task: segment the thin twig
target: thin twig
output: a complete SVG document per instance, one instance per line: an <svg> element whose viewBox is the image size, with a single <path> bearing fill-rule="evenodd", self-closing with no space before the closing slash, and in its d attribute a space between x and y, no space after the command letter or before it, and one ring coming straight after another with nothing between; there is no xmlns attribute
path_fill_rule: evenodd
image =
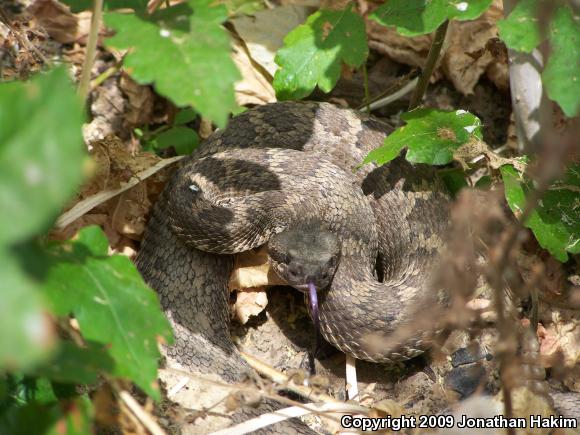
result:
<svg viewBox="0 0 580 435"><path fill-rule="evenodd" d="M370 110L374 110L378 108L383 107L400 98L412 90L417 85L418 77L413 71L398 78L397 78L396 82L391 85L381 93L373 97L368 101ZM359 111L367 109L366 101L355 109Z"/></svg>
<svg viewBox="0 0 580 435"><path fill-rule="evenodd" d="M103 0L95 0L93 12L91 20L91 25L88 37L85 56L83 63L81 76L79 84L79 94L84 102L88 95L91 73L94 62L102 14L103 4Z"/></svg>
<svg viewBox="0 0 580 435"><path fill-rule="evenodd" d="M91 92L93 90L100 85L106 80L120 70L120 63L109 68L94 79L90 81L90 88Z"/></svg>
<svg viewBox="0 0 580 435"><path fill-rule="evenodd" d="M409 111L412 110L420 105L427 88L429 81L438 59L444 42L448 27L450 21L446 20L437 29L427 57L425 66L422 71L419 81L411 98L409 106Z"/></svg>
<svg viewBox="0 0 580 435"><path fill-rule="evenodd" d="M120 188L100 192L79 202L73 207L58 218L55 225L56 229L62 229L76 220L97 206L129 189L157 172L165 167L182 159L187 156L178 156L171 158L162 160L153 166L142 171L134 176Z"/></svg>
<svg viewBox="0 0 580 435"><path fill-rule="evenodd" d="M357 376L356 367L356 360L353 356L346 354L345 367L345 378L346 384L347 396L349 400L354 400L358 401L359 397Z"/></svg>
<svg viewBox="0 0 580 435"><path fill-rule="evenodd" d="M395 101L401 98L416 88L419 78L415 77L400 88L391 94L381 98L373 102L368 105L370 111L386 106Z"/></svg>
<svg viewBox="0 0 580 435"><path fill-rule="evenodd" d="M136 400L126 391L120 391L118 394L120 399L124 402L131 411L139 420L152 435L166 435L165 431L161 428L148 412L144 410Z"/></svg>
<svg viewBox="0 0 580 435"><path fill-rule="evenodd" d="M285 386L284 388L310 400L318 402L322 401L330 403L341 403L340 401L326 394L317 392L313 389L309 387L295 384L284 374L252 356L244 352L240 352L243 358L247 361L250 366L260 374L267 377L277 384Z"/></svg>
<svg viewBox="0 0 580 435"><path fill-rule="evenodd" d="M254 385L243 384L239 383L235 384L230 384L209 378L208 376L197 373L193 373L174 368L165 368L163 371L175 373L206 384L213 385L235 391L259 392L263 398L269 399L286 405L290 407L303 409L307 411L305 415L311 413L315 413L331 420L338 422L340 421L322 409L314 410L307 407L307 405L277 394L268 392L264 387L260 388ZM343 409L367 416L371 409L364 406L352 404L346 404L327 395L314 393L306 387L303 389L295 389L296 385L291 384L291 381L283 374L247 354L245 356L257 364L257 367L263 368L274 377L281 381L273 384L282 384L281 388L294 392L309 400L336 406L336 409ZM223 399L213 405L210 409L223 401ZM225 414L218 414L225 417ZM306 393L307 389L311 393ZM348 409L343 407L348 405ZM205 412L209 408L204 408Z"/></svg>
<svg viewBox="0 0 580 435"><path fill-rule="evenodd" d="M210 435L241 435L252 432L267 426L278 423L287 419L313 414L327 413L332 412L338 412L361 413L361 406L344 403L310 403L299 407L295 406L278 410L268 413L234 426L214 432Z"/></svg>
<svg viewBox="0 0 580 435"><path fill-rule="evenodd" d="M182 388L186 386L190 379L189 377L182 377L179 382L172 387L167 393L167 397L172 399Z"/></svg>

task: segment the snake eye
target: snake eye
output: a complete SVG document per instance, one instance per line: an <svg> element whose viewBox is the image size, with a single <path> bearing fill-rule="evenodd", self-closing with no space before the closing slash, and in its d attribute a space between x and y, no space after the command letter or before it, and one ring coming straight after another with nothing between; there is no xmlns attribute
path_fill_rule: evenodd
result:
<svg viewBox="0 0 580 435"><path fill-rule="evenodd" d="M196 183L192 183L189 187L189 188L192 192L197 193L201 191L201 189Z"/></svg>

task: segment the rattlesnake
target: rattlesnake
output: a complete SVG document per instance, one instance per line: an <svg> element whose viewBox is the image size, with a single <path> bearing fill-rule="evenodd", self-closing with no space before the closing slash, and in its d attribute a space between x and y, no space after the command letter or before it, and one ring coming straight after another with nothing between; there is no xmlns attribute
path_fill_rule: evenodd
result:
<svg viewBox="0 0 580 435"><path fill-rule="evenodd" d="M333 344L360 357L376 361L387 361L393 356L370 351L359 343L373 321L381 335L403 321L427 278L427 270L434 259L446 224L448 199L429 169L413 167L400 158L387 167L364 166L353 175L352 171L371 150L381 145L391 128L378 120L324 103L288 102L261 106L233 118L227 128L213 135L183 163L154 207L136 263L145 280L159 293L161 303L174 328L177 342L166 350L170 362L197 372L215 374L225 381L241 381L250 370L231 341L229 331L227 281L233 265L232 256L207 252L238 252L267 241L268 236L283 230L296 219L308 216L321 218L354 247L340 263L345 266L356 257L356 273L343 280L344 268L339 268L334 279L349 296L349 285L369 284L380 293L369 298L352 294L348 300L322 295L320 306L322 332ZM229 183L227 174L234 175L227 192L236 192L239 174L235 171L236 160L248 191L268 191L285 204L291 196L299 208L285 208L267 235L262 234L250 244L229 242L217 249L203 230L197 241L206 251L193 248L187 230L195 230L189 215L193 191L198 187L189 176L195 173L222 186ZM265 403L261 410L245 407L233 416L237 421L275 407L274 403ZM275 433L307 432L307 427L292 422L272 427ZM258 200L247 213L248 221L260 220L261 213L272 208ZM407 343L396 356L407 358L420 352L419 341ZM227 231L223 214L219 217L206 210L199 216L218 220L217 229ZM335 215L347 215L337 224L323 204L338 204ZM269 152L273 160L286 159L287 166L263 162ZM385 282L381 285L372 275L376 258L378 277ZM351 325L343 318L336 324L334 316L349 315ZM390 284L398 297L405 299L397 302L389 292ZM321 173L318 182L308 168ZM378 218L382 229L378 234L375 225ZM242 153L246 153L243 165L239 165ZM338 189L338 196L327 197ZM317 201L312 195L315 190L318 194ZM266 150L280 147L287 150Z"/></svg>
<svg viewBox="0 0 580 435"><path fill-rule="evenodd" d="M391 128L376 119L324 103L288 102L261 106L233 118L227 128L213 135L180 166L154 208L136 264L147 282L158 291L163 306L175 329L177 343L166 351L168 356L184 366L202 373L214 373L228 381L240 381L249 368L239 355L229 336L227 281L233 265L231 254L258 246L304 219L316 218L338 234L343 247L340 262L329 291L322 292L320 299L320 321L322 335L338 348L359 358L379 362L410 358L420 353L425 348L419 333L387 352L366 342L369 336L385 336L408 321L414 311L437 299L438 295L428 293L429 271L436 262L448 220L449 198L431 169L423 165L412 165L399 157L386 166L367 165L352 173L369 151L381 145Z"/></svg>
<svg viewBox="0 0 580 435"><path fill-rule="evenodd" d="M228 234L233 229L224 225L230 217L219 214L231 211L205 209L193 219L191 204L195 194L190 187L194 182L189 175L197 173L201 181L206 180L236 195L237 186L242 184L250 191L263 191L288 203L288 195L295 189L297 206L301 201L296 179L292 179L284 165L272 164L281 150L271 151L271 163L260 164L258 155L251 163L236 160L232 149L284 148L314 154L303 162L302 180L308 179L321 188L321 195L336 191L336 179L315 176L312 171L319 160L331 162L328 172L337 166L363 188L356 194L367 198L358 205L348 203L353 195L349 192L342 195L341 213L348 207L356 227L351 232L357 236L362 265L355 270L356 278L347 276L340 267L338 272L342 289L351 295L344 301L337 292L331 292L321 300L321 325L323 335L336 346L363 359L381 361L411 357L420 352L420 343L407 343L396 353L371 352L362 345L363 336L373 331L383 334L402 322L413 308L428 278L427 272L437 253L447 221L448 198L430 169L420 165L412 166L401 158L384 167L368 165L351 174L369 151L381 145L391 128L376 119L325 103L287 102L262 106L233 118L225 130L217 133L192 154L173 177L153 212L137 263L146 280L159 292L162 303L178 329L177 344L169 352L185 365L210 368L231 379L228 370L239 363L224 363L235 351L228 336L225 285L232 258L208 254L209 252L231 254L265 243L270 236L283 230L289 220L274 222L271 229L250 243L246 240L231 241ZM216 342L216 350L207 357L198 354L200 347L187 342L191 339ZM248 212L248 221L257 220L270 206L269 202L256 201ZM378 269L382 284L371 276L377 250L378 239ZM204 253L186 247L183 242L187 239ZM367 217L362 208L370 206L374 214ZM379 221L377 234L372 216ZM215 156L224 151L231 155ZM208 229L203 221L216 228ZM179 339L182 333L187 335L187 339ZM360 291L351 288L360 284ZM292 206L285 211L298 210Z"/></svg>

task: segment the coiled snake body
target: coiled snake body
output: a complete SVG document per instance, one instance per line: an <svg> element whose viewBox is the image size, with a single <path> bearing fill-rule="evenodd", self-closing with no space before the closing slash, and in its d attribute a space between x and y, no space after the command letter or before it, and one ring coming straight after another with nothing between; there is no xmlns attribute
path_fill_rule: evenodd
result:
<svg viewBox="0 0 580 435"><path fill-rule="evenodd" d="M421 337L417 336L386 353L378 347L368 346L365 340L368 335L385 336L404 323L419 301L424 299L423 291L447 225L448 198L430 169L398 159L383 167L366 165L353 174L353 170L371 150L381 145L390 128L378 120L324 103L288 102L262 106L235 117L225 130L216 133L188 158L174 175L153 210L136 264L145 280L158 291L162 305L174 327L177 342L167 350L168 357L183 366L202 373L215 373L228 382L240 380L249 369L229 337L227 281L233 265L231 254L258 246L301 219L318 218L338 233L342 243L342 256L330 289L320 295L320 323L323 336L340 349L362 359L380 361L412 357L422 351ZM373 274L375 264L381 283Z"/></svg>
<svg viewBox="0 0 580 435"><path fill-rule="evenodd" d="M397 351L384 354L365 345L364 340L369 334L386 335L403 322L421 295L447 223L448 198L428 167L412 166L400 158L381 169L369 164L353 174L353 170L371 150L381 145L390 128L377 120L329 104L289 102L262 106L234 118L225 130L214 135L189 158L175 174L154 209L137 263L146 280L159 292L162 303L178 330L177 342L170 353L184 365L221 371L226 378L233 378L239 370L230 371L235 351L228 336L225 286L232 258L210 254L231 254L259 246L297 220L316 216L342 235L343 256L329 292L323 294L320 302L321 330L326 339L342 350L362 359L374 361L408 358L421 352L420 338L403 344ZM378 242L378 267L383 283L373 277ZM352 188L353 182L358 183L363 189ZM193 344L202 339L206 346Z"/></svg>
<svg viewBox="0 0 580 435"><path fill-rule="evenodd" d="M377 120L324 103L286 102L257 107L234 118L226 129L213 135L180 166L153 209L136 263L145 280L158 291L161 303L174 328L176 343L165 350L170 361L197 372L218 374L225 381L240 381L250 369L230 339L227 283L233 264L232 254L264 244L271 237L302 221L314 218L338 234L342 247L340 262L329 289L320 294L320 325L323 336L338 348L359 358L379 362L413 357L424 349L420 332L389 350L367 343L367 337L384 337L409 320L414 310L423 309L439 297L428 292L429 272L436 263L448 219L449 199L431 169L422 165L411 165L399 157L384 167L367 165L352 173L369 151L381 145L391 128ZM556 400L568 414L577 415L578 394L568 394ZM274 433L308 433L306 426L290 422L272 427ZM232 417L236 422L276 407L267 401L260 411L246 407Z"/></svg>

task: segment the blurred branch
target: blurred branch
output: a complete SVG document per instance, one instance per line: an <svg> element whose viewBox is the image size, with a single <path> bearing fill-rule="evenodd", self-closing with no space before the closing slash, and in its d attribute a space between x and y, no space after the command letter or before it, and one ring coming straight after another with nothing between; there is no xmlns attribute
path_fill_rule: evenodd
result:
<svg viewBox="0 0 580 435"><path fill-rule="evenodd" d="M128 392L123 390L123 391L118 392L119 397L127 406L135 416L152 435L166 435L165 431L161 428L150 414L145 410L141 406Z"/></svg>
<svg viewBox="0 0 580 435"><path fill-rule="evenodd" d="M540 151L540 146L546 133L544 130L551 125L552 119L551 103L547 97L542 85L541 74L543 69L544 59L541 51L537 48L530 53L518 52L508 48L509 66L509 77L512 103L517 133L519 151L528 154L534 154ZM504 17L507 17L515 5L517 0L504 0Z"/></svg>

